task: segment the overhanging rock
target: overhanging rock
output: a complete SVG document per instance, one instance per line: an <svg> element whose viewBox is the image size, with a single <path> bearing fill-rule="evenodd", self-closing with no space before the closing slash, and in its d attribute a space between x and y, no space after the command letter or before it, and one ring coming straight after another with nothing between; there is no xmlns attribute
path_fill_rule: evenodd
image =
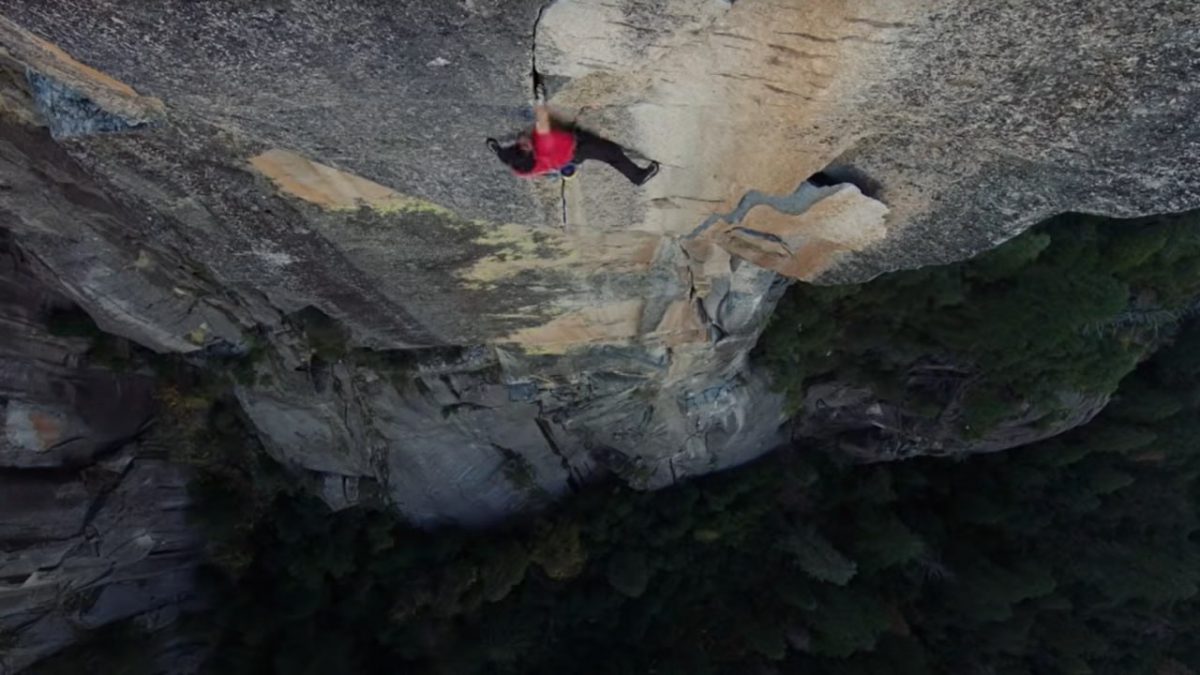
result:
<svg viewBox="0 0 1200 675"><path fill-rule="evenodd" d="M101 2L82 12L75 4L0 0L6 76L0 90L0 179L19 188L4 205L13 232L105 327L162 350L237 349L261 329L274 354L240 393L268 445L283 460L331 475L331 499L344 505L371 484L414 520L482 522L545 499L607 470L648 487L744 461L775 443L785 408L746 357L789 280L865 280L885 271L954 260L988 248L1054 213L1070 209L1125 216L1200 207L1200 178L1191 165L1200 152L1200 97L1190 77L1200 19L1189 0L1163 1L1153 13L1127 3L870 0L858 3L679 0L406 2L399 6L297 0L281 7ZM663 163L659 177L637 190L607 167L586 165L571 183L515 181L482 143L526 125L533 58L560 114ZM48 75L125 121L153 120L132 133L77 135L56 144L23 76L27 70ZM341 362L315 363L288 319L309 306L334 319L348 335ZM448 366L419 357L399 370L380 354L471 346L487 358ZM867 176L868 183L805 180L821 174Z"/></svg>

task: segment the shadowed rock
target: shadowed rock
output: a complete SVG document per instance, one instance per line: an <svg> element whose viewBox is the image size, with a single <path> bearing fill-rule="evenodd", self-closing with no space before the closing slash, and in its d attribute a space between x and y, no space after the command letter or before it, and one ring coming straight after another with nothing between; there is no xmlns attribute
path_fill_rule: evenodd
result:
<svg viewBox="0 0 1200 675"><path fill-rule="evenodd" d="M0 238L0 452L0 633L6 641L0 655L0 673L18 672L27 665L76 642L87 631L130 618L152 629L160 628L196 599L192 577L201 557L201 541L186 519L188 471L165 460L166 450L139 433L153 412L151 377L82 367L80 359L89 346L88 338L51 336L44 330L46 315L72 305L32 272L38 265L5 237Z"/></svg>
<svg viewBox="0 0 1200 675"><path fill-rule="evenodd" d="M4 78L0 179L13 187L3 207L15 235L104 328L161 351L245 350L249 328L262 329L272 354L238 393L269 449L285 461L327 473L331 503L350 504L359 484L378 484L394 506L421 522L485 522L611 470L647 488L745 461L784 438L784 404L746 357L790 280L859 281L890 270L958 259L983 250L1062 210L1128 215L1200 207L1196 91L1190 82L1198 17L1187 0L1158 3L1154 12L1115 2L857 2L506 0L252 4L179 3L150 7L108 0L88 4L1 0ZM662 163L662 173L639 190L605 167L587 167L571 182L516 180L497 164L482 141L525 127L535 65L559 114ZM121 133L53 139L26 73L62 82L121 119L155 122ZM344 328L346 345L320 358L288 318L311 306ZM470 348L480 357L448 365L435 355L448 347ZM506 479L515 460L496 446L521 456L523 486ZM380 361L400 350L412 353L402 369Z"/></svg>

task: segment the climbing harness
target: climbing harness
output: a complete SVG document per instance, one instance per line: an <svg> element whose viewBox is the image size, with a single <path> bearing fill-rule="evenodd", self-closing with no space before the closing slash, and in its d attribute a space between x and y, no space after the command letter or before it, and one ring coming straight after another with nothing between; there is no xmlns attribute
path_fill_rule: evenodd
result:
<svg viewBox="0 0 1200 675"><path fill-rule="evenodd" d="M560 179L566 181L573 179L578 173L578 165L572 162L561 167L557 170L539 174L538 177L544 179Z"/></svg>

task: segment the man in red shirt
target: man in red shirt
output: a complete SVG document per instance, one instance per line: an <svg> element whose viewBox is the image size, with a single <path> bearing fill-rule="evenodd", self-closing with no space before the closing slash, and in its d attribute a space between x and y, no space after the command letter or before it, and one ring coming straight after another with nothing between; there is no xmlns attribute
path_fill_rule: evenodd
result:
<svg viewBox="0 0 1200 675"><path fill-rule="evenodd" d="M571 176L576 165L591 158L608 164L620 172L633 183L640 186L656 175L659 169L658 163L653 161L645 168L638 167L625 153L621 146L581 129L560 129L553 126L548 108L539 102L535 107L535 126L532 133L523 133L513 145L501 146L494 138L487 139L489 148L520 177L531 177L554 173Z"/></svg>

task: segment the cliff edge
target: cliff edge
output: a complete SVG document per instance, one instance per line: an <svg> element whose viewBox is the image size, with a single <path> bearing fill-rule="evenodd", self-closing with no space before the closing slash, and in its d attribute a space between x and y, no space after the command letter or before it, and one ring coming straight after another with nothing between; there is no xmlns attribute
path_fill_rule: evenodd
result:
<svg viewBox="0 0 1200 675"><path fill-rule="evenodd" d="M0 212L15 241L39 263L42 278L88 312L103 329L162 352L259 356L237 395L268 450L284 463L322 475L327 502L342 507L372 494L419 523L479 523L553 497L608 471L648 488L746 461L776 444L787 417L782 399L746 359L782 290L793 281L858 281L885 271L959 259L993 246L1052 214L1070 210L1125 216L1200 207L1197 77L1200 19L1186 0L1157 3L1155 11L1112 2L1033 2L596 0L324 3L306 0L244 5L0 0ZM516 180L490 155L482 140L523 128L535 69L561 115L663 163L662 174L640 190L606 167L588 165L571 182Z"/></svg>

